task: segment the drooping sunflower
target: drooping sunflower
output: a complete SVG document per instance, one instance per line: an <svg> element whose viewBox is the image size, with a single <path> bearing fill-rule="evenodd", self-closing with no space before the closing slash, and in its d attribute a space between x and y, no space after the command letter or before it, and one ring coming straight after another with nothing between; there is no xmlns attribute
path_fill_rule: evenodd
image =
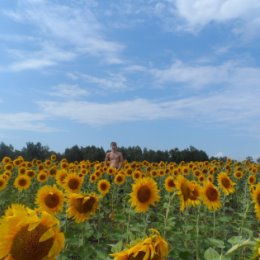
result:
<svg viewBox="0 0 260 260"><path fill-rule="evenodd" d="M134 207L136 212L138 212L142 213L147 211L150 205L154 206L156 202L160 200L159 192L156 181L153 179L149 177L145 177L136 181L132 186L132 191L130 195L131 199L130 197L131 206Z"/></svg>
<svg viewBox="0 0 260 260"><path fill-rule="evenodd" d="M252 193L252 197L253 201L255 204L255 211L257 219L260 221L260 183L258 183L255 187L255 188Z"/></svg>
<svg viewBox="0 0 260 260"><path fill-rule="evenodd" d="M125 180L125 175L120 173L118 174L114 177L114 182L116 185L120 185L124 184Z"/></svg>
<svg viewBox="0 0 260 260"><path fill-rule="evenodd" d="M68 196L68 208L67 213L69 218L73 218L77 224L78 223L83 222L87 220L93 215L94 215L98 207L99 198L98 197L95 193L85 194L70 193Z"/></svg>
<svg viewBox="0 0 260 260"><path fill-rule="evenodd" d="M173 176L168 176L165 180L165 181L164 185L166 190L169 192L174 192L176 190L176 186L175 181Z"/></svg>
<svg viewBox="0 0 260 260"><path fill-rule="evenodd" d="M101 179L98 183L98 191L103 195L101 196L105 196L109 191L111 186L109 181L105 179Z"/></svg>
<svg viewBox="0 0 260 260"><path fill-rule="evenodd" d="M1 219L0 222L1 229L0 238L0 259L11 260L27 260L31 259L36 260L54 260L60 253L64 246L64 234L60 232L59 221L55 218L46 212L38 213L35 211L20 205L13 205Z"/></svg>
<svg viewBox="0 0 260 260"><path fill-rule="evenodd" d="M220 172L217 177L218 183L219 186L225 195L227 195L231 194L235 192L235 188L233 187L237 184L233 182L225 172Z"/></svg>
<svg viewBox="0 0 260 260"><path fill-rule="evenodd" d="M64 178L64 182L63 187L64 187L66 191L75 193L79 192L83 183L83 178L82 178L75 173L69 173L65 179Z"/></svg>
<svg viewBox="0 0 260 260"><path fill-rule="evenodd" d="M154 229L150 230L152 234L148 237L126 249L120 252L110 254L113 258L115 260L166 260L168 255L168 243L161 237L159 232Z"/></svg>
<svg viewBox="0 0 260 260"><path fill-rule="evenodd" d="M207 182L204 186L202 190L202 195L203 201L206 206L209 210L214 211L220 208L221 207L220 194L218 190L211 182Z"/></svg>
<svg viewBox="0 0 260 260"><path fill-rule="evenodd" d="M62 211L64 202L64 196L62 191L58 189L54 184L54 186L50 186L46 185L39 189L36 196L36 200L35 202L38 207L42 210L54 215Z"/></svg>
<svg viewBox="0 0 260 260"><path fill-rule="evenodd" d="M30 177L29 177L26 175L18 175L15 180L14 182L14 186L20 191L25 190L29 188L31 184L31 180Z"/></svg>

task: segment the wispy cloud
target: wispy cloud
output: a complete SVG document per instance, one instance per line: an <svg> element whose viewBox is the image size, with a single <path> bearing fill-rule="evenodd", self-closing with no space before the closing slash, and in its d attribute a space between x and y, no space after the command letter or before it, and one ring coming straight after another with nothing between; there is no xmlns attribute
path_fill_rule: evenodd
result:
<svg viewBox="0 0 260 260"><path fill-rule="evenodd" d="M58 130L56 128L50 127L44 122L48 117L49 116L37 113L33 113L20 112L16 113L0 113L0 119L1 123L0 125L0 129L19 130L37 132L53 132Z"/></svg>
<svg viewBox="0 0 260 260"><path fill-rule="evenodd" d="M199 89L206 88L211 88L215 85L221 84L223 88L229 88L231 87L236 89L240 87L250 89L254 88L257 90L260 83L260 68L256 67L247 66L236 61L231 60L219 65L214 65L210 64L206 65L188 63L184 63L181 61L177 61L172 64L168 67L164 69L151 69L150 74L154 76L154 77L160 85L171 83L181 83L188 87Z"/></svg>
<svg viewBox="0 0 260 260"><path fill-rule="evenodd" d="M54 46L58 50L65 53L69 47L74 56L87 55L97 57L103 62L113 64L121 63L120 53L123 49L123 45L117 42L107 39L105 35L105 29L97 19L87 5L78 5L74 2L67 5L63 4L52 3L45 1L37 1L25 0L20 2L16 9L1 11L11 19L25 26L30 26L31 34L38 38L43 38ZM57 62L62 60L54 56L51 65L55 64ZM30 59L27 63L34 63ZM27 67L22 64L21 67ZM48 62L43 63L44 65Z"/></svg>
<svg viewBox="0 0 260 260"><path fill-rule="evenodd" d="M81 98L89 95L88 91L86 89L82 88L77 85L60 84L58 85L53 87L51 92L49 94L50 96L63 97L61 98L72 99Z"/></svg>
<svg viewBox="0 0 260 260"><path fill-rule="evenodd" d="M113 73L109 73L106 77L98 77L86 74L80 73L76 74L85 82L86 82L95 86L95 88L97 87L103 90L108 90L114 92L116 92L129 89L128 82L127 84L127 79L124 75L119 73L117 74Z"/></svg>

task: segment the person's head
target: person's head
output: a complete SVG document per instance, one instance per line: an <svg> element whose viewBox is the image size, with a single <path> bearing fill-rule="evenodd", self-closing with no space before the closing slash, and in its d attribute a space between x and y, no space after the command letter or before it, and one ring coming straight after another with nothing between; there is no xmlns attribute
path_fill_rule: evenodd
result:
<svg viewBox="0 0 260 260"><path fill-rule="evenodd" d="M117 143L113 141L114 142L111 142L110 146L113 151L117 150Z"/></svg>

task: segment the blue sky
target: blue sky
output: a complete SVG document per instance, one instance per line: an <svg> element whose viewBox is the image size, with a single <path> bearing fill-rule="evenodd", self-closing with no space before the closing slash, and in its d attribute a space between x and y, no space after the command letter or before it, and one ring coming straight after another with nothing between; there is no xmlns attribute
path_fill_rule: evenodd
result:
<svg viewBox="0 0 260 260"><path fill-rule="evenodd" d="M27 142L40 142L58 153L74 145L85 146L92 145L109 149L110 141L115 140L119 146L125 147L138 145L142 148L165 150L173 148L185 149L191 146L204 150L209 156L222 155L242 161L247 156L260 158L260 0L254 0L114 0L110 1L78 0L0 0L0 141L19 149L25 146Z"/></svg>

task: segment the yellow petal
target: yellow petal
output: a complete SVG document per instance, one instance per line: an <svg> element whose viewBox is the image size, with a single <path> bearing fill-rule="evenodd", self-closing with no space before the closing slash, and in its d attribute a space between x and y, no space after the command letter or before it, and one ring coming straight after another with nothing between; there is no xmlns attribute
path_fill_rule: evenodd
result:
<svg viewBox="0 0 260 260"><path fill-rule="evenodd" d="M39 242L42 242L47 240L51 238L55 235L54 230L51 228L49 229L40 237Z"/></svg>

